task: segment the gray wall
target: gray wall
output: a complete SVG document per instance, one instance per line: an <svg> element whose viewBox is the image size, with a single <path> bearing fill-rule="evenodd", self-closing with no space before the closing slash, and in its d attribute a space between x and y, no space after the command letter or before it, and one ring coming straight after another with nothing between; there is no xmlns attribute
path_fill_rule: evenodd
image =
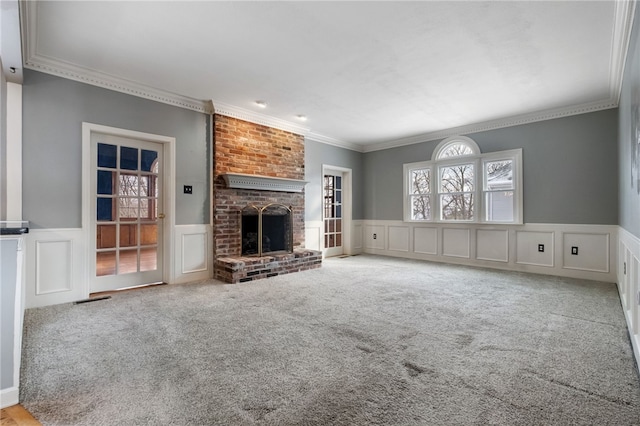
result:
<svg viewBox="0 0 640 426"><path fill-rule="evenodd" d="M7 89L6 80L2 68L2 64L0 59L0 220L7 220L7 179L8 179L6 167L7 141Z"/></svg>
<svg viewBox="0 0 640 426"><path fill-rule="evenodd" d="M23 89L23 218L30 221L31 228L81 228L82 122L86 122L137 131L167 136L176 137L176 224L201 224L209 222L209 194L210 146L208 128L208 115L29 70L25 70ZM193 195L185 195L181 191L184 184L193 185Z"/></svg>
<svg viewBox="0 0 640 426"><path fill-rule="evenodd" d="M524 221L530 223L618 224L617 178L618 174L617 133L618 109L603 111L499 129L467 135L476 141L483 153L518 148L523 148L524 212ZM429 160L439 140L364 154L364 178L366 183L364 201L366 219L391 220L403 220L403 163Z"/></svg>
<svg viewBox="0 0 640 426"><path fill-rule="evenodd" d="M635 18L626 64L619 107L619 197L620 201L619 214L619 225L640 239L640 34L639 21L640 9L636 7Z"/></svg>
<svg viewBox="0 0 640 426"><path fill-rule="evenodd" d="M322 220L322 186L323 182L322 169L323 164L333 166L348 168L352 170L352 220L359 220L364 219L363 199L364 185L363 179L362 153L309 140L305 140L305 180L309 182L305 188L305 221L317 221Z"/></svg>

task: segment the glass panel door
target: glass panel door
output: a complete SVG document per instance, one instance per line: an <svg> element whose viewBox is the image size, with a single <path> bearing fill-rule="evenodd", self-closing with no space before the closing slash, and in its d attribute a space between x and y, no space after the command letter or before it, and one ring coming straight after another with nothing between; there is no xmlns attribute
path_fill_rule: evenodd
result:
<svg viewBox="0 0 640 426"><path fill-rule="evenodd" d="M323 211L324 233L324 242L325 256L334 256L343 254L343 181L342 174L325 174L324 179L323 192L324 196Z"/></svg>
<svg viewBox="0 0 640 426"><path fill-rule="evenodd" d="M162 281L161 258L161 227L158 208L161 204L161 174L162 144L140 141L104 135L95 135L92 141L93 152L95 200L95 278L91 286L91 292L103 291Z"/></svg>

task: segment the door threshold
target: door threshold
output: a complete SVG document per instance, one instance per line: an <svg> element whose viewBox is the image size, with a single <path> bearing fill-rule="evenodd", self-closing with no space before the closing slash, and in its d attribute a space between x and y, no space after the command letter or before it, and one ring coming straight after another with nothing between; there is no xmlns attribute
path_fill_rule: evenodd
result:
<svg viewBox="0 0 640 426"><path fill-rule="evenodd" d="M100 297L129 291L138 290L161 285L167 285L163 282L154 282L156 283L151 283L133 286L112 290L105 291L92 293L88 294L90 298Z"/></svg>

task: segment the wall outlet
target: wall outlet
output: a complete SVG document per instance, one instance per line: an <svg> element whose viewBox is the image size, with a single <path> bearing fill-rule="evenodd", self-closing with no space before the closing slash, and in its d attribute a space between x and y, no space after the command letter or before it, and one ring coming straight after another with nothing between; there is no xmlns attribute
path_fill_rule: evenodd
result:
<svg viewBox="0 0 640 426"><path fill-rule="evenodd" d="M184 185L184 194L191 194L193 193L193 189L192 185Z"/></svg>
<svg viewBox="0 0 640 426"><path fill-rule="evenodd" d="M576 246L572 246L571 249L571 254L574 255L578 255L578 247Z"/></svg>
<svg viewBox="0 0 640 426"><path fill-rule="evenodd" d="M544 244L538 244L538 252L544 252Z"/></svg>
<svg viewBox="0 0 640 426"><path fill-rule="evenodd" d="M375 233L374 232L373 237L374 240L377 239L377 234Z"/></svg>

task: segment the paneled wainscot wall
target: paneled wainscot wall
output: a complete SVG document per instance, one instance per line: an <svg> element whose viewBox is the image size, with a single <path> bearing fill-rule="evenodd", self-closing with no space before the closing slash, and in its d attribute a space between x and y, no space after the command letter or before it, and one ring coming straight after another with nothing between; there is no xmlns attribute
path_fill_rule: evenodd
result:
<svg viewBox="0 0 640 426"><path fill-rule="evenodd" d="M363 225L363 252L367 253L510 270L579 278L616 283L615 254L618 226L608 225L538 224L511 225L449 224L428 224L398 221L364 220ZM577 254L572 254L572 247L577 247Z"/></svg>
<svg viewBox="0 0 640 426"><path fill-rule="evenodd" d="M26 252L25 306L29 308L72 302L89 297L87 253L91 252L87 247L86 235L81 228L72 228L68 229L31 229L29 234L25 234ZM174 248L169 255L171 265L166 265L165 280L169 283L180 283L210 278L213 270L212 257L212 233L210 225L194 224L192 225L175 225L172 238Z"/></svg>
<svg viewBox="0 0 640 426"><path fill-rule="evenodd" d="M617 265L618 274L618 288L622 306L626 319L630 337L637 362L640 364L640 240L620 226L619 231L618 266Z"/></svg>

